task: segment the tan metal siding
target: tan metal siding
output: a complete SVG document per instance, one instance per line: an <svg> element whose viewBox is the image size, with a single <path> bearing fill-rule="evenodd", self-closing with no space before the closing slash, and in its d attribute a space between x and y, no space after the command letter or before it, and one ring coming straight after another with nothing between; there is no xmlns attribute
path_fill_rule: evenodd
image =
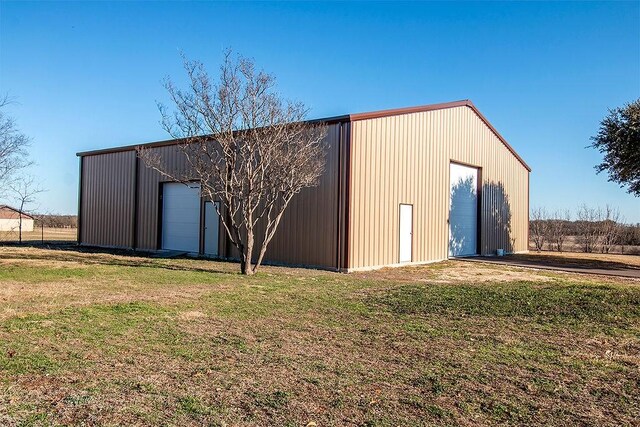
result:
<svg viewBox="0 0 640 427"><path fill-rule="evenodd" d="M80 243L90 245L129 248L133 245L134 186L135 152L130 151L109 154L90 156L83 159L80 215L81 219Z"/></svg>
<svg viewBox="0 0 640 427"><path fill-rule="evenodd" d="M499 247L513 252L527 250L528 208L528 171L491 130L468 106L452 108L356 121L352 123L351 172L349 267L353 269L397 264L399 259L398 229L399 225L399 204L405 203L414 205L413 262L424 262L444 259L448 256L449 166L451 160L480 167L482 180L480 240L482 253L492 253Z"/></svg>

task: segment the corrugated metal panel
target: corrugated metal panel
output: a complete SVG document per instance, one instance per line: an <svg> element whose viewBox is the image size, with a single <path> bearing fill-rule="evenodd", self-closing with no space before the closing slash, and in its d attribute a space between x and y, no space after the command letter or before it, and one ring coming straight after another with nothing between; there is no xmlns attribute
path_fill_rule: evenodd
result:
<svg viewBox="0 0 640 427"><path fill-rule="evenodd" d="M335 123L328 126L327 143L327 161L319 186L306 189L293 198L270 245L265 258L268 262L338 268L338 249L340 168L344 149L340 144L341 133L345 132L345 124ZM135 166L136 151L121 151L102 154L84 156L81 205L82 243L94 245L126 247L133 247ZM139 159L137 174L138 189L136 249L157 250L159 241L160 197L161 182L168 181L157 172L144 166ZM158 152L175 174L180 175L187 171L187 162L175 144L150 148ZM232 257L235 251L229 251L225 232L221 229L221 254ZM104 215L108 210L110 218L118 218L113 220ZM116 205L118 210L111 213ZM343 199L343 210L346 203Z"/></svg>
<svg viewBox="0 0 640 427"><path fill-rule="evenodd" d="M327 145L325 170L317 187L304 189L292 199L288 208L283 215L282 221L267 251L266 258L269 262L337 268L338 258L339 196L340 141L341 125L337 123L328 126L328 132L325 140Z"/></svg>
<svg viewBox="0 0 640 427"><path fill-rule="evenodd" d="M356 121L352 123L351 158L349 267L353 269L397 264L399 260L398 232L399 228L399 204L404 203L414 205L413 262L424 262L445 259L448 253L448 219L450 198L449 163L453 161L481 167L481 225L480 229L481 253L492 253L500 247L508 251L523 251L527 249L528 211L528 171L471 108L462 106L453 108Z"/></svg>
<svg viewBox="0 0 640 427"><path fill-rule="evenodd" d="M159 248L160 212L160 188L162 182L166 182L169 180L153 169L147 168L141 160L138 160L139 164L138 179L138 197L137 236L137 245L138 249L150 250L155 250ZM176 145L154 148L154 150L162 156L163 160L169 169L175 174L180 176L186 172L187 168L187 162Z"/></svg>
<svg viewBox="0 0 640 427"><path fill-rule="evenodd" d="M135 151L91 156L84 158L81 178L82 188L80 212L81 220L80 243L90 245L129 248L133 246L133 224L135 189Z"/></svg>

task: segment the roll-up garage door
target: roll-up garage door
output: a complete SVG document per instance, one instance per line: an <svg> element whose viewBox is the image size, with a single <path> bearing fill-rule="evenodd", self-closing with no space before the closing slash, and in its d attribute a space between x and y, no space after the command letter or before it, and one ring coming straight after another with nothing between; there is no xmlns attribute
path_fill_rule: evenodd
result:
<svg viewBox="0 0 640 427"><path fill-rule="evenodd" d="M450 204L449 227L449 256L465 256L477 254L478 216L478 200L477 189L478 169L454 163L450 163Z"/></svg>
<svg viewBox="0 0 640 427"><path fill-rule="evenodd" d="M200 188L199 184L163 183L162 204L162 249L199 253L200 228Z"/></svg>

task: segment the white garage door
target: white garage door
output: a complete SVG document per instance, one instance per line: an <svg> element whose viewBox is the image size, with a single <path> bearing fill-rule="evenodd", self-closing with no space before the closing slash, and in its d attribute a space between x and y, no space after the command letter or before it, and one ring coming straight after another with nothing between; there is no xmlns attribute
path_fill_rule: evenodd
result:
<svg viewBox="0 0 640 427"><path fill-rule="evenodd" d="M165 183L163 185L162 230L162 249L185 251L195 253L199 253L200 225L200 189L199 184L190 184L189 186L179 183Z"/></svg>
<svg viewBox="0 0 640 427"><path fill-rule="evenodd" d="M453 163L450 163L450 185L451 197L449 223L449 256L458 256L473 255L477 253L478 206L477 189L478 169Z"/></svg>

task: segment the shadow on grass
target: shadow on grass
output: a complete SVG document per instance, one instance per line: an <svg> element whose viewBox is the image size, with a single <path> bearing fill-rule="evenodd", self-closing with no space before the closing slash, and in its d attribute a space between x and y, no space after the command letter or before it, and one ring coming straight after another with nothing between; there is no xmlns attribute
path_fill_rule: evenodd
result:
<svg viewBox="0 0 640 427"><path fill-rule="evenodd" d="M637 271L640 275L640 266L634 265L619 261L604 260L575 257L545 254L543 255L525 254L514 254L503 258L515 264L537 266L535 265L562 268L596 269L613 270L630 270Z"/></svg>
<svg viewBox="0 0 640 427"><path fill-rule="evenodd" d="M56 251L56 253L46 252L13 253L5 255L0 253L0 259L15 259L72 262L76 262L89 265L103 265L112 266L158 268L176 271L199 272L235 275L240 274L230 269L238 267L234 261L221 259L194 258L186 256L175 257L170 259L196 260L211 261L212 268L193 266L169 264L161 261L168 259L158 258L156 253L119 249L96 248L81 246L75 243L52 243L44 244L28 242L21 244L4 244L0 246L21 247L27 247L39 249L46 249ZM116 256L128 258L102 257L95 257L87 256L92 254ZM229 269L216 267L216 264L227 264Z"/></svg>

